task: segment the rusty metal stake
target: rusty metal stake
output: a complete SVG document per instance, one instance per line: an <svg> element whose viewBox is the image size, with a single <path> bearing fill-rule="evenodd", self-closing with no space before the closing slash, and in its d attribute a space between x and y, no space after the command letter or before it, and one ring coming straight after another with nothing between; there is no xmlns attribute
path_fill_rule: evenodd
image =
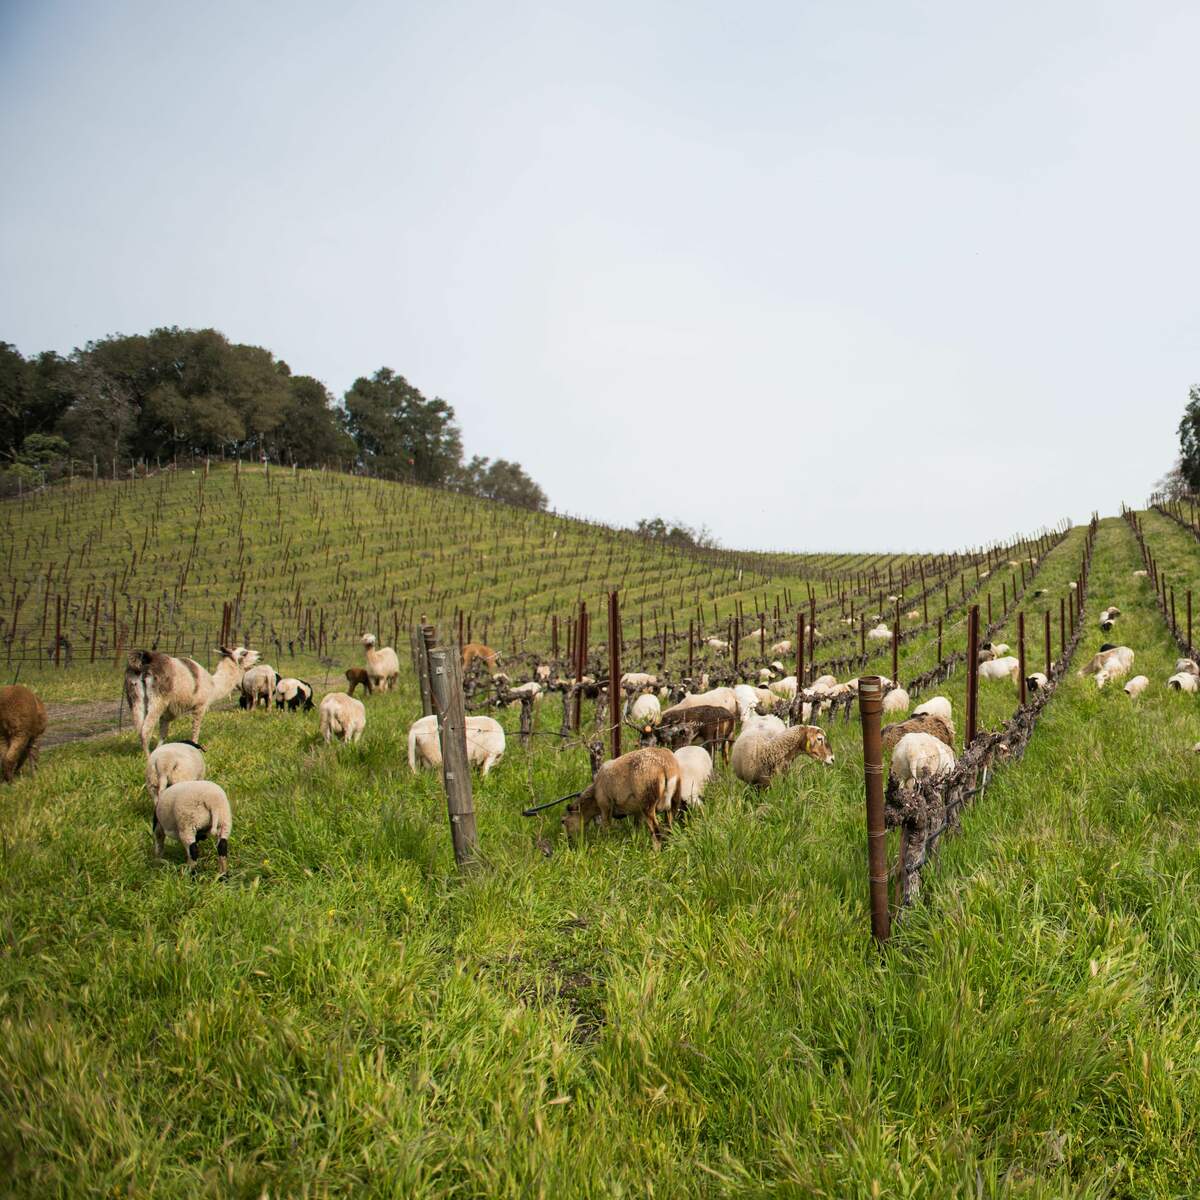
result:
<svg viewBox="0 0 1200 1200"><path fill-rule="evenodd" d="M979 634L979 605L971 605L968 622L966 723L964 749L969 749L975 739L977 731L977 701Z"/></svg>
<svg viewBox="0 0 1200 1200"><path fill-rule="evenodd" d="M1051 618L1049 608L1044 612L1045 667L1045 671L1048 677L1053 670L1052 649Z"/></svg>
<svg viewBox="0 0 1200 1200"><path fill-rule="evenodd" d="M868 676L860 679L858 693L863 739L866 802L869 890L872 935L877 943L886 942L890 936L890 915L887 886L888 882L881 733L882 683L878 676Z"/></svg>
<svg viewBox="0 0 1200 1200"><path fill-rule="evenodd" d="M609 593L608 602L609 642L609 684L608 688L611 758L621 757L621 698L622 690L620 680L620 621L618 592L614 590Z"/></svg>
<svg viewBox="0 0 1200 1200"><path fill-rule="evenodd" d="M1018 615L1018 647L1019 669L1019 706L1024 707L1027 699L1026 676L1025 614L1022 610Z"/></svg>

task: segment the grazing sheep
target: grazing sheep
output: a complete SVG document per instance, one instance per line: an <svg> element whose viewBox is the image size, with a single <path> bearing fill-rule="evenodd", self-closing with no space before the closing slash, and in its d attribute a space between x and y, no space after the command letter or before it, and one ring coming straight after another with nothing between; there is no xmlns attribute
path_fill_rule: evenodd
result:
<svg viewBox="0 0 1200 1200"><path fill-rule="evenodd" d="M1175 669L1176 672L1183 672L1194 675L1200 676L1200 665L1193 660L1185 658L1176 660Z"/></svg>
<svg viewBox="0 0 1200 1200"><path fill-rule="evenodd" d="M465 723L465 734L469 765L480 767L482 776L486 776L493 767L500 762L507 748L503 727L493 718L485 716L467 716ZM411 725L408 734L408 762L411 771L416 772L422 768L436 768L442 765L442 756L436 715L429 715L419 719Z"/></svg>
<svg viewBox="0 0 1200 1200"><path fill-rule="evenodd" d="M627 672L621 675L620 683L623 688L638 689L647 689L656 687L658 683L657 675L641 672Z"/></svg>
<svg viewBox="0 0 1200 1200"><path fill-rule="evenodd" d="M733 690L737 706L739 719L744 723L749 715L756 713L760 710L762 700L759 689L745 684L739 684L734 686ZM771 704L775 703L773 693L771 699Z"/></svg>
<svg viewBox="0 0 1200 1200"><path fill-rule="evenodd" d="M1041 672L1034 672L1026 677L1026 686L1029 691L1038 691L1047 688L1049 681L1045 673Z"/></svg>
<svg viewBox="0 0 1200 1200"><path fill-rule="evenodd" d="M1131 679L1124 687L1124 692L1132 698L1135 698L1141 694L1149 684L1149 678L1143 675L1138 675Z"/></svg>
<svg viewBox="0 0 1200 1200"><path fill-rule="evenodd" d="M197 842L211 836L216 843L219 875L224 876L227 872L228 839L232 828L232 815L228 797L222 788L213 782L204 780L190 780L172 784L162 789L156 797L153 826L156 858L162 859L166 837L182 843L191 871L195 871L199 856Z"/></svg>
<svg viewBox="0 0 1200 1200"><path fill-rule="evenodd" d="M1019 659L1014 655L980 663L978 676L982 680L996 680L1009 679L1016 682L1020 664Z"/></svg>
<svg viewBox="0 0 1200 1200"><path fill-rule="evenodd" d="M757 677L760 685L768 686L774 677L773 670L767 667L763 667L758 672Z"/></svg>
<svg viewBox="0 0 1200 1200"><path fill-rule="evenodd" d="M769 689L775 696L789 700L794 698L798 689L796 676L792 675L785 677L770 684Z"/></svg>
<svg viewBox="0 0 1200 1200"><path fill-rule="evenodd" d="M996 643L986 642L983 647L992 650L995 658L997 658L1008 655L1011 647L1005 643Z"/></svg>
<svg viewBox="0 0 1200 1200"><path fill-rule="evenodd" d="M4 743L2 767L4 781L10 783L28 759L31 770L36 768L38 753L37 742L46 729L48 721L46 706L33 691L24 685L15 684L0 687L0 738Z"/></svg>
<svg viewBox="0 0 1200 1200"><path fill-rule="evenodd" d="M703 807L703 792L713 771L713 761L707 750L701 746L688 745L674 751L680 772L680 799L685 806Z"/></svg>
<svg viewBox="0 0 1200 1200"><path fill-rule="evenodd" d="M286 707L291 712L301 707L305 712L313 709L313 687L306 682L294 677L288 677L278 681L275 690L275 701L277 709Z"/></svg>
<svg viewBox="0 0 1200 1200"><path fill-rule="evenodd" d="M394 686L399 674L399 661L395 649L387 646L376 650L376 637L372 634L364 634L361 640L364 647L366 659L366 668L371 684L371 691L390 691Z"/></svg>
<svg viewBox="0 0 1200 1200"><path fill-rule="evenodd" d="M490 674L494 675L498 668L500 659L498 653L483 643L469 642L462 648L462 671L464 676L476 660L481 661Z"/></svg>
<svg viewBox="0 0 1200 1200"><path fill-rule="evenodd" d="M827 695L837 684L836 676L826 674L819 677L813 681L808 690L819 696Z"/></svg>
<svg viewBox="0 0 1200 1200"><path fill-rule="evenodd" d="M536 681L544 685L550 682L552 671L549 664L539 663L535 669L534 676Z"/></svg>
<svg viewBox="0 0 1200 1200"><path fill-rule="evenodd" d="M671 751L660 747L647 747L630 752L601 764L591 783L568 807L562 819L562 826L570 840L579 835L587 822L597 818L602 826L607 826L615 812L630 815L640 814L651 834L655 850L661 850L662 837L656 814L663 813L669 829L672 822L672 812L679 807L682 778L678 760Z"/></svg>
<svg viewBox="0 0 1200 1200"><path fill-rule="evenodd" d="M720 652L724 652L730 650L730 642L714 637L707 638L705 643L709 648Z"/></svg>
<svg viewBox="0 0 1200 1200"><path fill-rule="evenodd" d="M739 738L733 747L732 766L735 774L746 783L759 787L765 786L802 753L827 765L833 765L834 755L823 730L819 726L799 725L773 735L766 732L757 732Z"/></svg>
<svg viewBox="0 0 1200 1200"><path fill-rule="evenodd" d="M687 708L715 706L725 709L732 716L738 716L739 710L738 700L732 687L719 687L709 691L695 694L689 693L663 714L665 720L668 713Z"/></svg>
<svg viewBox="0 0 1200 1200"><path fill-rule="evenodd" d="M793 648L793 641L785 639L775 643L770 648L770 653L777 657L790 654Z"/></svg>
<svg viewBox="0 0 1200 1200"><path fill-rule="evenodd" d="M872 641L886 641L892 639L892 632L887 627L885 623L882 622L867 631L866 636L867 640Z"/></svg>
<svg viewBox="0 0 1200 1200"><path fill-rule="evenodd" d="M1173 690L1195 693L1200 687L1200 680L1194 675L1182 671L1170 677L1167 682L1169 687Z"/></svg>
<svg viewBox="0 0 1200 1200"><path fill-rule="evenodd" d="M761 627L748 633L743 634L740 639L743 643L748 642L761 642L764 638L765 632Z"/></svg>
<svg viewBox="0 0 1200 1200"><path fill-rule="evenodd" d="M981 647L977 653L977 663L981 664L992 661L997 657L995 651L988 647Z"/></svg>
<svg viewBox="0 0 1200 1200"><path fill-rule="evenodd" d="M349 686L348 694L353 696L357 687L361 685L365 694L371 694L372 690L370 676L365 668L357 667L351 667L344 672Z"/></svg>
<svg viewBox="0 0 1200 1200"><path fill-rule="evenodd" d="M956 759L953 749L931 734L920 732L910 732L901 737L892 753L890 769L890 775L901 788L913 788L918 782L938 779L953 771Z"/></svg>
<svg viewBox="0 0 1200 1200"><path fill-rule="evenodd" d="M146 787L152 803L162 790L179 782L203 780L205 776L205 762L203 754L203 747L189 741L161 742L146 760Z"/></svg>
<svg viewBox="0 0 1200 1200"><path fill-rule="evenodd" d="M1101 630L1106 632L1110 630L1115 622L1116 618L1122 615L1120 609L1115 606L1110 606L1101 612L1099 618L1099 626Z"/></svg>
<svg viewBox="0 0 1200 1200"><path fill-rule="evenodd" d="M280 677L273 667L261 663L244 672L240 686L239 707L244 710L256 708L261 700L262 706L269 709Z"/></svg>
<svg viewBox="0 0 1200 1200"><path fill-rule="evenodd" d="M751 714L743 721L739 739L753 734L766 733L774 736L785 731L786 727L781 718L772 714L761 715Z"/></svg>
<svg viewBox="0 0 1200 1200"><path fill-rule="evenodd" d="M1134 652L1129 647L1112 645L1106 643L1078 673L1080 676L1099 673L1106 670L1109 679L1128 673L1131 668L1134 660Z"/></svg>
<svg viewBox="0 0 1200 1200"><path fill-rule="evenodd" d="M936 738L953 750L955 742L955 733L952 721L934 713L927 713L913 716L904 721L887 725L881 730L881 742L884 750L892 751L903 737L909 733L920 732Z"/></svg>
<svg viewBox="0 0 1200 1200"><path fill-rule="evenodd" d="M907 710L911 703L910 697L907 691L901 687L895 687L884 694L882 702L882 713L888 714Z"/></svg>
<svg viewBox="0 0 1200 1200"><path fill-rule="evenodd" d="M650 694L642 694L626 702L625 717L626 722L647 733L651 731L659 725L662 715L661 704L657 696Z"/></svg>
<svg viewBox="0 0 1200 1200"><path fill-rule="evenodd" d="M913 716L917 716L929 714L938 716L947 722L952 722L952 704L948 698L941 696L934 696L913 709Z"/></svg>
<svg viewBox="0 0 1200 1200"><path fill-rule="evenodd" d="M326 695L321 702L319 710L320 720L320 732L326 743L330 743L334 736L345 742L357 742L361 737L366 721L366 709L361 701L341 692L334 692Z"/></svg>
<svg viewBox="0 0 1200 1200"><path fill-rule="evenodd" d="M1135 578L1144 578L1148 577L1148 571L1144 569L1139 569L1132 572L1132 576Z"/></svg>
<svg viewBox="0 0 1200 1200"><path fill-rule="evenodd" d="M921 611L913 609L906 613L906 618L910 620L921 620Z"/></svg>
<svg viewBox="0 0 1200 1200"><path fill-rule="evenodd" d="M171 719L186 715L192 718L191 741L199 742L201 723L209 707L229 694L258 659L259 652L240 647L220 647L221 662L211 674L192 659L172 657L156 651L136 651L130 654L124 680L125 694L144 753L149 755L149 741L157 724L159 741L165 741Z"/></svg>
<svg viewBox="0 0 1200 1200"><path fill-rule="evenodd" d="M664 738L687 737L691 742L699 741L711 749L721 748L723 761L728 762L735 728L735 716L723 707L712 705L696 705L685 708L678 705L663 712L659 728Z"/></svg>

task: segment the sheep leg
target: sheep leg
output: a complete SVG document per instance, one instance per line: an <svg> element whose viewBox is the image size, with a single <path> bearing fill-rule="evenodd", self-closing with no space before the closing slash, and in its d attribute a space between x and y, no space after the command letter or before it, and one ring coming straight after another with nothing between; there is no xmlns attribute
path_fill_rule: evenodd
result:
<svg viewBox="0 0 1200 1200"><path fill-rule="evenodd" d="M192 726L192 733L191 740L199 744L201 724L207 708L203 708L193 713Z"/></svg>
<svg viewBox="0 0 1200 1200"><path fill-rule="evenodd" d="M156 814L153 823L153 828L155 843L155 856L157 860L163 857L165 845L165 834Z"/></svg>
<svg viewBox="0 0 1200 1200"><path fill-rule="evenodd" d="M662 847L662 834L655 815L653 803L643 810L644 820L651 834L655 851L661 851Z"/></svg>
<svg viewBox="0 0 1200 1200"><path fill-rule="evenodd" d="M11 783L21 764L23 748L28 739L25 735L19 734L8 742L3 757L3 777L5 782Z"/></svg>
<svg viewBox="0 0 1200 1200"><path fill-rule="evenodd" d="M228 872L227 858L228 852L228 840L224 837L220 837L217 845L218 867L218 872L221 877L225 877Z"/></svg>
<svg viewBox="0 0 1200 1200"><path fill-rule="evenodd" d="M195 875L198 864L199 854L198 842L194 839L190 844L186 844L185 848L191 874Z"/></svg>

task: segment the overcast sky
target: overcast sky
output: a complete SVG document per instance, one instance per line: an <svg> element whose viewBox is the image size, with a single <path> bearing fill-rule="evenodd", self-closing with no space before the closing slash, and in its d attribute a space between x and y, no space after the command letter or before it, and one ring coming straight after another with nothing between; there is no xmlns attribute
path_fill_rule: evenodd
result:
<svg viewBox="0 0 1200 1200"><path fill-rule="evenodd" d="M0 11L0 337L28 353L161 325L216 326L234 340L262 344L337 393L385 363L456 407L468 452L520 459L561 509L623 524L656 513L711 527L727 545L781 548L944 548L1139 502L1176 455L1175 427L1200 367L1200 6L1193 3L565 3L529 4L1 2Z"/></svg>

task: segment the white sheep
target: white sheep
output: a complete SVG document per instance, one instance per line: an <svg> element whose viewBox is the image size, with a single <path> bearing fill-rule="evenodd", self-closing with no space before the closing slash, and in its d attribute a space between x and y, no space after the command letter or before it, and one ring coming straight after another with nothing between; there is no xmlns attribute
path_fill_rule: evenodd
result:
<svg viewBox="0 0 1200 1200"><path fill-rule="evenodd" d="M906 618L910 620L921 620L921 611L913 609L906 613Z"/></svg>
<svg viewBox="0 0 1200 1200"><path fill-rule="evenodd" d="M130 655L124 679L125 696L145 754L149 756L149 741L157 724L159 741L165 741L171 719L186 715L192 718L191 741L199 743L201 723L209 707L226 696L240 683L245 672L257 662L260 653L240 646L235 648L220 647L221 661L211 674L192 659L174 657L155 651L136 651Z"/></svg>
<svg viewBox="0 0 1200 1200"><path fill-rule="evenodd" d="M1200 686L1200 681L1196 676L1186 672L1180 672L1170 677L1167 681L1169 689L1195 694Z"/></svg>
<svg viewBox="0 0 1200 1200"><path fill-rule="evenodd" d="M714 637L706 638L706 644L709 648L720 652L724 652L730 650L730 642Z"/></svg>
<svg viewBox="0 0 1200 1200"><path fill-rule="evenodd" d="M659 698L652 694L642 694L627 701L625 706L626 716L626 721L641 730L647 730L658 726L661 721L662 710Z"/></svg>
<svg viewBox="0 0 1200 1200"><path fill-rule="evenodd" d="M787 728L781 718L773 714L758 715L752 713L743 720L739 736L755 735L764 733L773 736L783 732Z"/></svg>
<svg viewBox="0 0 1200 1200"><path fill-rule="evenodd" d="M935 696L915 707L912 714L914 716L929 714L938 716L948 722L952 722L952 705L950 700L942 696Z"/></svg>
<svg viewBox="0 0 1200 1200"><path fill-rule="evenodd" d="M1138 675L1131 679L1124 687L1124 692L1132 698L1139 696L1147 687L1150 681L1145 675Z"/></svg>
<svg viewBox="0 0 1200 1200"><path fill-rule="evenodd" d="M1139 569L1132 572L1132 576L1135 578L1144 578L1148 577L1148 571L1144 569Z"/></svg>
<svg viewBox="0 0 1200 1200"><path fill-rule="evenodd" d="M530 696L535 705L541 703L544 697L542 685L535 681L529 681L516 686L508 688L508 692L511 697L517 697L509 701L509 707L519 707L521 703L521 697Z"/></svg>
<svg viewBox="0 0 1200 1200"><path fill-rule="evenodd" d="M761 627L748 633L743 634L741 640L743 643L748 642L761 642L764 637L764 631Z"/></svg>
<svg viewBox="0 0 1200 1200"><path fill-rule="evenodd" d="M259 704L269 709L280 677L273 667L267 664L261 663L247 670L242 677L240 688L239 707L244 710L257 708Z"/></svg>
<svg viewBox="0 0 1200 1200"><path fill-rule="evenodd" d="M906 690L901 687L896 687L886 692L882 701L882 713L886 715L907 710L911 702L910 697Z"/></svg>
<svg viewBox="0 0 1200 1200"><path fill-rule="evenodd" d="M813 681L808 690L819 696L826 696L837 684L836 676L826 674L819 677Z"/></svg>
<svg viewBox="0 0 1200 1200"><path fill-rule="evenodd" d="M770 653L777 657L790 654L793 648L793 644L791 640L786 639L775 643L770 648Z"/></svg>
<svg viewBox="0 0 1200 1200"><path fill-rule="evenodd" d="M390 647L375 649L376 637L372 634L364 634L361 640L365 649L366 667L371 684L371 692L392 690L399 675L399 661L395 650Z"/></svg>
<svg viewBox="0 0 1200 1200"><path fill-rule="evenodd" d="M1183 672L1194 675L1200 676L1200 666L1194 660L1187 658L1182 658L1177 660L1175 667L1175 672Z"/></svg>
<svg viewBox="0 0 1200 1200"><path fill-rule="evenodd" d="M688 806L703 807L703 792L713 771L713 762L709 753L704 747L690 745L675 750L674 754L679 765L680 775L680 799Z"/></svg>
<svg viewBox="0 0 1200 1200"><path fill-rule="evenodd" d="M680 700L663 714L665 719L667 714L694 707L711 706L722 708L732 716L739 716L739 707L737 698L732 687L719 687L699 693L688 693Z"/></svg>
<svg viewBox="0 0 1200 1200"><path fill-rule="evenodd" d="M762 703L760 689L744 684L738 684L732 689L735 699L740 720L744 723L750 714L757 713ZM771 700L772 705L774 701L773 694Z"/></svg>
<svg viewBox="0 0 1200 1200"><path fill-rule="evenodd" d="M641 672L625 672L620 679L621 686L625 688L652 688L658 685L657 675Z"/></svg>
<svg viewBox="0 0 1200 1200"><path fill-rule="evenodd" d="M1020 665L1018 657L1008 656L979 664L979 679L994 680L1010 679L1015 683Z"/></svg>
<svg viewBox="0 0 1200 1200"><path fill-rule="evenodd" d="M469 764L481 767L481 775L485 776L503 757L507 745L503 728L494 718L484 716L467 716L465 723L465 734ZM411 725L408 734L408 761L410 769L415 773L421 768L436 768L442 766L442 756L436 715L421 717Z"/></svg>
<svg viewBox="0 0 1200 1200"><path fill-rule="evenodd" d="M150 798L153 802L163 789L180 782L202 780L205 776L205 763L202 747L192 742L183 740L175 742L161 742L146 760L146 786Z"/></svg>
<svg viewBox="0 0 1200 1200"><path fill-rule="evenodd" d="M286 677L278 681L275 690L275 701L277 709L287 708L290 712L299 708L309 712L313 707L313 687L306 682L294 677Z"/></svg>
<svg viewBox="0 0 1200 1200"><path fill-rule="evenodd" d="M209 836L216 842L219 874L225 875L227 871L228 840L232 827L232 813L228 798L223 789L211 781L189 780L167 786L157 794L153 826L156 858L162 858L166 838L178 840L184 848L190 867L194 872L199 856L197 842Z"/></svg>
<svg viewBox="0 0 1200 1200"><path fill-rule="evenodd" d="M769 685L769 690L778 697L790 700L795 697L798 689L796 676L790 675L774 682Z"/></svg>
<svg viewBox="0 0 1200 1200"><path fill-rule="evenodd" d="M336 736L345 742L357 742L361 737L366 721L366 709L361 701L342 692L334 692L326 695L321 702L319 710L320 718L320 732L327 744Z"/></svg>
<svg viewBox="0 0 1200 1200"><path fill-rule="evenodd" d="M867 640L872 641L886 641L892 639L892 633L885 623L881 622L867 631L866 636Z"/></svg>
<svg viewBox="0 0 1200 1200"><path fill-rule="evenodd" d="M952 771L956 763L954 752L940 740L928 733L912 732L904 735L895 746L891 757L890 774L901 788L914 788L917 782L939 779Z"/></svg>
<svg viewBox="0 0 1200 1200"><path fill-rule="evenodd" d="M758 680L761 685L768 686L774 677L771 669L767 667L759 668L757 675Z"/></svg>

